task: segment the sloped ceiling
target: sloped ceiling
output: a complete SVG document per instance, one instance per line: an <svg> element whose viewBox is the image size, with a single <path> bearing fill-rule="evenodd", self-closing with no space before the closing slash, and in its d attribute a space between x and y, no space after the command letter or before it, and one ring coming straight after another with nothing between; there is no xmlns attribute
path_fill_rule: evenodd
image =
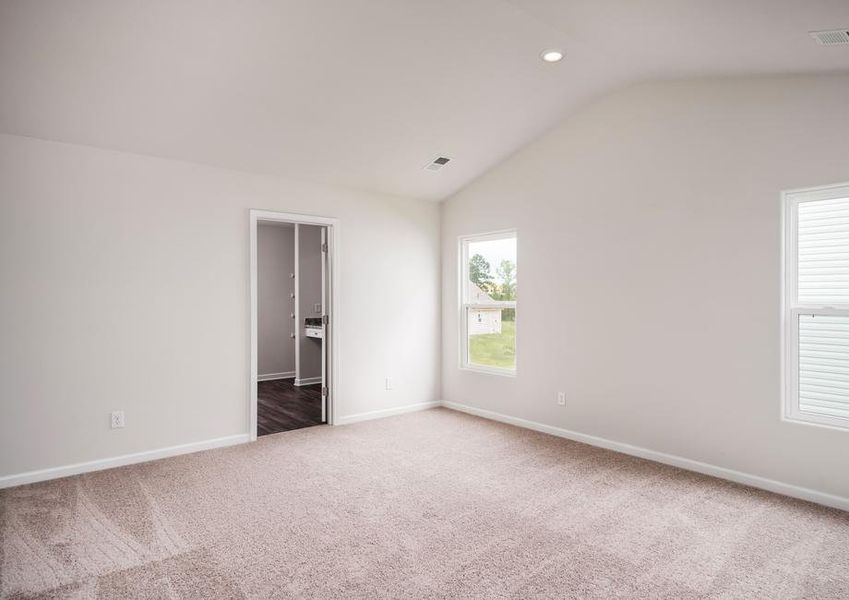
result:
<svg viewBox="0 0 849 600"><path fill-rule="evenodd" d="M0 0L0 131L202 163L227 168L308 179L367 190L437 200L446 197L555 124L576 105L610 90L643 80L728 75L792 74L849 71L849 47L820 47L809 37L807 31L849 26L849 0L371 0ZM568 56L559 64L543 64L538 53L549 47L563 48ZM440 154L454 159L436 174L422 168Z"/></svg>

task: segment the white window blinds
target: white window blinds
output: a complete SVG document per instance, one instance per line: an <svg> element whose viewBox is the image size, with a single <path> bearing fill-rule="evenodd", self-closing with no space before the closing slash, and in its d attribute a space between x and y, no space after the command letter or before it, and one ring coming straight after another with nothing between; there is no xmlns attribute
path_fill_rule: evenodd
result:
<svg viewBox="0 0 849 600"><path fill-rule="evenodd" d="M798 318L799 338L799 409L804 412L840 417L849 419L849 316L833 316L800 314Z"/></svg>
<svg viewBox="0 0 849 600"><path fill-rule="evenodd" d="M849 304L849 198L799 203L798 208L798 300L800 304L830 305Z"/></svg>

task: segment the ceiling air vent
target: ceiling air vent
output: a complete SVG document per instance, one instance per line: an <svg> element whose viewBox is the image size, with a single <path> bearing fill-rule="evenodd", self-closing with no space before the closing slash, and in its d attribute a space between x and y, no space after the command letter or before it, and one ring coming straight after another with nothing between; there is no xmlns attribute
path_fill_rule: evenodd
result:
<svg viewBox="0 0 849 600"><path fill-rule="evenodd" d="M849 28L844 29L808 32L819 44L824 46L839 45L849 45Z"/></svg>
<svg viewBox="0 0 849 600"><path fill-rule="evenodd" d="M432 161L432 162L425 166L425 170L434 171L438 171L444 167L451 159L446 157L438 157Z"/></svg>

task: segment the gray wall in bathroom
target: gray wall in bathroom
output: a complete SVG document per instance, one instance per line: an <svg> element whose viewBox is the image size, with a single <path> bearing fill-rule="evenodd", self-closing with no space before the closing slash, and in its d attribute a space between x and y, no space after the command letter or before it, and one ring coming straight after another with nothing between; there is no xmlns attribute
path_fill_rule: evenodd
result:
<svg viewBox="0 0 849 600"><path fill-rule="evenodd" d="M290 224L259 224L257 237L258 333L258 376L295 372L295 340L290 336L295 330L295 323L291 315L294 311L294 299L289 296L295 291L294 279L290 275L294 270L294 226Z"/></svg>
<svg viewBox="0 0 849 600"><path fill-rule="evenodd" d="M299 304L298 327L300 328L299 339L300 346L297 379L307 379L321 376L321 364L322 340L305 337L304 326L304 318L320 316L321 312L314 310L315 305L322 303L321 238L321 226L298 225L298 296Z"/></svg>

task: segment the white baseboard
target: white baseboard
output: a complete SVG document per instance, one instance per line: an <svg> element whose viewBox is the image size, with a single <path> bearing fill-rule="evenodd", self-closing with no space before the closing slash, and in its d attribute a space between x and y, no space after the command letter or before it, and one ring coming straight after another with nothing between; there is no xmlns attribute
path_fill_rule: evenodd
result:
<svg viewBox="0 0 849 600"><path fill-rule="evenodd" d="M294 386L300 386L317 384L322 382L322 378L320 375L319 377L301 378L296 378L294 382Z"/></svg>
<svg viewBox="0 0 849 600"><path fill-rule="evenodd" d="M442 406L451 409L493 420L533 430L665 464L784 495L843 510L849 511L849 498L834 495L777 481L754 475L628 444L519 418L454 402L443 401Z"/></svg>
<svg viewBox="0 0 849 600"><path fill-rule="evenodd" d="M408 413L439 407L443 404L438 401L426 402L379 410L364 412L337 418L334 425L345 425L368 420L376 419Z"/></svg>
<svg viewBox="0 0 849 600"><path fill-rule="evenodd" d="M283 379L290 379L295 378L295 374L294 370L289 372L274 373L266 374L262 374L257 376L257 381L267 381Z"/></svg>
<svg viewBox="0 0 849 600"><path fill-rule="evenodd" d="M0 477L0 489L42 481L138 463L195 452L245 443L250 441L250 435L246 433L152 450L108 458L10 475Z"/></svg>

